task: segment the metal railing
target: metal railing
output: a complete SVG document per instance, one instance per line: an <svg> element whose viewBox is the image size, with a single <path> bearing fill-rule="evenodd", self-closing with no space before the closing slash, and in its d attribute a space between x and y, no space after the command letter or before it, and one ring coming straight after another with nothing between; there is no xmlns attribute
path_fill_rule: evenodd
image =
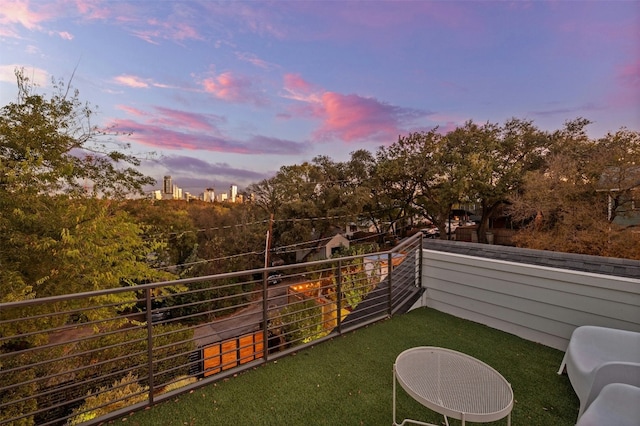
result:
<svg viewBox="0 0 640 426"><path fill-rule="evenodd" d="M0 304L0 425L13 424L61 425L99 423L125 414L290 353L403 311L420 294L421 236L417 235L386 252L128 287Z"/></svg>

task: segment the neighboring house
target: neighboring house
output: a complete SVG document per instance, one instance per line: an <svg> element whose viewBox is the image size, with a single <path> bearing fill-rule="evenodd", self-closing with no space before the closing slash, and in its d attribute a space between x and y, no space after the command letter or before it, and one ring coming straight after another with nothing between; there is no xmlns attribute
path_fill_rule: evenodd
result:
<svg viewBox="0 0 640 426"><path fill-rule="evenodd" d="M350 239L354 234L362 232L369 233L376 233L377 230L374 224L371 221L366 220L358 222L351 222L346 225L344 235Z"/></svg>
<svg viewBox="0 0 640 426"><path fill-rule="evenodd" d="M625 227L640 226L640 165L622 170L616 167L611 168L601 176L597 191L607 193L607 219L613 223Z"/></svg>
<svg viewBox="0 0 640 426"><path fill-rule="evenodd" d="M387 276L389 272L389 261L388 256L376 254L374 255L366 256L364 259L364 268L370 278L376 275L379 277L379 281L383 281ZM394 269L404 261L406 255L402 253L393 253L391 258L392 270Z"/></svg>
<svg viewBox="0 0 640 426"><path fill-rule="evenodd" d="M334 253L342 247L346 248L350 248L350 242L343 234L337 234L332 237L329 237L320 241L315 245L311 247L306 247L296 251L296 262L323 260L330 259Z"/></svg>

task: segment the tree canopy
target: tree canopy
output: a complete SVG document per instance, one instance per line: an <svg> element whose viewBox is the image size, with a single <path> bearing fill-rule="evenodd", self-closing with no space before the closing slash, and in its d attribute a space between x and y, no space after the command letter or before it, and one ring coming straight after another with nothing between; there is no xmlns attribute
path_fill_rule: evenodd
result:
<svg viewBox="0 0 640 426"><path fill-rule="evenodd" d="M595 141L585 132L590 121L580 118L567 122L563 129L551 132L542 131L530 121L513 118L502 124L492 123L478 124L471 121L446 133L436 130L411 133L386 146L382 146L374 153L364 150L353 152L349 161L340 163L323 156L310 163L283 167L274 177L249 187L257 196L257 204L280 219L306 219L273 235L286 244L323 237L330 224L342 226L351 221L369 221L380 235L396 232L414 222L427 221L437 226L443 239L447 237L446 227L454 208L476 204L479 217L477 231L478 241L483 242L491 218L506 214L520 231L514 241L521 246L613 256L640 258L637 233L618 224L622 218L637 215L638 191L640 184L640 134L623 128ZM331 222L331 213L339 215ZM320 226L323 217L327 222Z"/></svg>
<svg viewBox="0 0 640 426"><path fill-rule="evenodd" d="M151 268L147 259L162 248L156 241L142 238L142 227L120 208L118 198L142 192L143 186L154 181L136 170L139 160L122 152L126 145L115 142L108 132L100 130L90 122L94 114L90 106L80 101L78 92L60 82L54 83L54 93L48 97L39 93L22 71L17 71L18 99L0 109L0 248L0 302L109 288L147 280L170 278L168 274Z"/></svg>
<svg viewBox="0 0 640 426"><path fill-rule="evenodd" d="M429 222L439 227L443 238L454 208L467 204L478 205L477 241L483 241L491 217L505 211L520 229L514 240L520 246L623 257L640 258L638 236L624 222L637 212L640 177L640 133L623 128L596 140L587 137L588 120L579 117L555 132L541 131L530 121L513 118L502 124L468 122L448 132L434 130L410 133L372 153L362 149L351 153L349 161L337 162L323 155L307 162L282 167L273 177L251 185L247 190L255 195L255 202L242 206L222 206L126 200L129 195L140 195L144 187L154 181L139 171L140 160L129 153L125 137L93 125L95 111L90 104L82 102L77 91L63 81L53 81L53 93L46 96L20 70L16 71L18 98L0 109L0 302L107 288L181 276L260 267L266 230L273 214L272 247L286 247L327 237L351 222L367 222L376 229L381 240L413 223ZM228 259L225 267L211 259Z"/></svg>

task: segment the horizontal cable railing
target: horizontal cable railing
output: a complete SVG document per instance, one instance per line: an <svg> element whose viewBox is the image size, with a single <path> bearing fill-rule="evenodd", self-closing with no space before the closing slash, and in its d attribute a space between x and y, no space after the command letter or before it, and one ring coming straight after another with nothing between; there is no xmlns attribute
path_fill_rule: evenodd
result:
<svg viewBox="0 0 640 426"><path fill-rule="evenodd" d="M0 304L0 425L17 424L57 425L95 424L166 399L174 395L220 379L399 312L419 292L421 239L414 237L405 241L392 251L129 287Z"/></svg>

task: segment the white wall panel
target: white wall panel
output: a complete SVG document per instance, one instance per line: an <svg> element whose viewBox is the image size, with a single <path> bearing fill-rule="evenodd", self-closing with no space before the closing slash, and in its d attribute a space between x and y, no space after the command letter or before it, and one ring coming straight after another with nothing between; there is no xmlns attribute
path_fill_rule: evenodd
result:
<svg viewBox="0 0 640 426"><path fill-rule="evenodd" d="M596 325L640 331L640 280L636 279L554 268L423 249L422 281L425 292L420 302L420 306L427 306L500 329L549 346L564 350L573 329L580 325Z"/></svg>

